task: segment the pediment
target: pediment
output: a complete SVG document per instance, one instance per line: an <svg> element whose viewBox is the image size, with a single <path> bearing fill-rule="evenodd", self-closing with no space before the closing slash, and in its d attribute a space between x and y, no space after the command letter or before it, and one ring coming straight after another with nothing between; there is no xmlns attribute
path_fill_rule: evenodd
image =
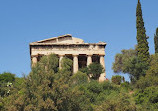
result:
<svg viewBox="0 0 158 111"><path fill-rule="evenodd" d="M73 37L69 34L65 34L67 35L63 35L58 37L48 38L50 39L41 40L33 43L46 43L59 44L81 44L85 42L81 39Z"/></svg>

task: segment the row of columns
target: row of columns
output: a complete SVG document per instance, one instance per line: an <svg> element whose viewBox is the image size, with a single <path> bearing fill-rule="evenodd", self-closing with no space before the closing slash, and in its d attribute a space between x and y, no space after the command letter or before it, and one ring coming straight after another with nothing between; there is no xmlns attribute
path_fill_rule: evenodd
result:
<svg viewBox="0 0 158 111"><path fill-rule="evenodd" d="M78 55L73 55L73 73L76 73L78 70L78 66L79 68L78 63ZM100 63L105 69L104 55L100 55ZM92 55L88 55L87 58L87 66L91 64L92 62ZM61 62L64 56L65 55L59 55L59 67L61 70ZM37 62L37 56L33 56L32 59L32 65L36 64Z"/></svg>
<svg viewBox="0 0 158 111"><path fill-rule="evenodd" d="M78 64L78 55L73 55L73 73L76 73L78 70L79 65ZM100 55L100 63L105 69L104 55ZM87 58L87 66L91 64L92 62L92 55L88 55ZM59 58L59 68L61 68L61 61L64 56L65 55L60 55Z"/></svg>

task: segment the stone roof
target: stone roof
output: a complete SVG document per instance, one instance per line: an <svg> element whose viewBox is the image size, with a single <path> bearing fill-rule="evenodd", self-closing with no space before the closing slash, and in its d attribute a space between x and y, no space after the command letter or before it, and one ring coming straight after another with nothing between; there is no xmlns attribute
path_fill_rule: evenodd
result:
<svg viewBox="0 0 158 111"><path fill-rule="evenodd" d="M105 42L93 43L84 43L84 40L77 38L71 36L73 35L69 34L65 34L67 35L57 36L59 37L54 37L47 39L42 40L35 42L30 43L30 45L76 45L74 44L83 45L90 45L90 44L94 45L98 44L99 45L106 45L106 43Z"/></svg>

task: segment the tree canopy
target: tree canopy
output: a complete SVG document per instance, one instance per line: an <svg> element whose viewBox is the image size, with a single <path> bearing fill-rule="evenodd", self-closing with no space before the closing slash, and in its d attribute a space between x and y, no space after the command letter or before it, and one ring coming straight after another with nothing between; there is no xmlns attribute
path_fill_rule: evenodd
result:
<svg viewBox="0 0 158 111"><path fill-rule="evenodd" d="M155 53L158 53L158 27L156 30L156 34L154 35L154 39L155 49Z"/></svg>
<svg viewBox="0 0 158 111"><path fill-rule="evenodd" d="M9 73L10 72L5 72L1 74L0 75L0 80L1 84L3 82L13 82L15 79L15 74Z"/></svg>
<svg viewBox="0 0 158 111"><path fill-rule="evenodd" d="M149 52L149 48L147 38L148 40L147 34L146 36L146 31L144 25L143 17L142 12L140 0L138 0L138 2L136 12L136 20L137 36L137 50L138 58L138 62L142 62L138 65L142 67L141 69L142 73L140 73L142 77L143 76L145 75L145 71L148 69L149 61L150 58L148 57L150 57Z"/></svg>

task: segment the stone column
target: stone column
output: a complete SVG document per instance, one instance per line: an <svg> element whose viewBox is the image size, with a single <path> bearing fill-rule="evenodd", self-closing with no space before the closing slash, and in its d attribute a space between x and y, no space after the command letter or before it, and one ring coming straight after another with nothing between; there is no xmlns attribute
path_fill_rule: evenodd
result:
<svg viewBox="0 0 158 111"><path fill-rule="evenodd" d="M63 68L61 66L62 63L61 62L64 56L65 55L59 55L59 69Z"/></svg>
<svg viewBox="0 0 158 111"><path fill-rule="evenodd" d="M100 63L104 68L105 70L105 66L104 55L101 55L100 58Z"/></svg>
<svg viewBox="0 0 158 111"><path fill-rule="evenodd" d="M91 64L92 62L92 55L88 55L87 58L87 66Z"/></svg>
<svg viewBox="0 0 158 111"><path fill-rule="evenodd" d="M105 70L105 66L104 55L100 55L100 63L103 67ZM105 72L101 74L99 78L99 80L100 82L105 80L106 73Z"/></svg>
<svg viewBox="0 0 158 111"><path fill-rule="evenodd" d="M37 62L37 56L33 56L32 59L32 66L34 66Z"/></svg>
<svg viewBox="0 0 158 111"><path fill-rule="evenodd" d="M78 70L78 55L73 55L73 73L76 73Z"/></svg>

